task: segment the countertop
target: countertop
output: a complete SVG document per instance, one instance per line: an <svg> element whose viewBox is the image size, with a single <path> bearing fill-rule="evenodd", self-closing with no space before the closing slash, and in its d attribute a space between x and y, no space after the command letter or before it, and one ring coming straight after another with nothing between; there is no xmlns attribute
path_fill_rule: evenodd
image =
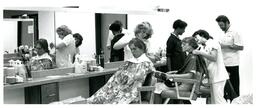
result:
<svg viewBox="0 0 256 108"><path fill-rule="evenodd" d="M114 73L119 69L117 68L112 68L108 69L104 69L103 71L97 71L82 73L77 74L75 73L69 73L62 75L49 76L45 77L38 78L34 78L30 81L26 81L22 83L12 84L5 84L4 87L5 90L12 89L22 88L27 87L39 85L47 84L47 83L60 82L71 80L81 79L84 78L88 78L98 76L110 74Z"/></svg>

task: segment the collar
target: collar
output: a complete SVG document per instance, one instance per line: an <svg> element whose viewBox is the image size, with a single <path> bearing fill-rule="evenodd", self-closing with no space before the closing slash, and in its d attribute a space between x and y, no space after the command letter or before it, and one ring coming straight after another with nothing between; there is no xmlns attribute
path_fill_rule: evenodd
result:
<svg viewBox="0 0 256 108"><path fill-rule="evenodd" d="M138 58L134 58L134 57L126 61L128 61L134 63L138 63L147 62L151 62L148 57L147 57L145 53L143 54L139 57Z"/></svg>
<svg viewBox="0 0 256 108"><path fill-rule="evenodd" d="M47 54L49 53L45 53L40 56L36 55L38 56L36 56L32 58L36 60L43 59L50 59L52 62L52 58Z"/></svg>
<svg viewBox="0 0 256 108"><path fill-rule="evenodd" d="M176 38L180 39L179 36L178 36L172 32L171 34L175 36Z"/></svg>

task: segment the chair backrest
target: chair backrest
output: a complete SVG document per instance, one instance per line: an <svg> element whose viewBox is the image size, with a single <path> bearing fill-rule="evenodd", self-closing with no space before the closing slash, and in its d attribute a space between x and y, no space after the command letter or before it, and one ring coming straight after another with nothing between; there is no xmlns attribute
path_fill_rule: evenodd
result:
<svg viewBox="0 0 256 108"><path fill-rule="evenodd" d="M199 81L198 85L197 83L194 91L193 101L194 100L198 99L197 98L197 95L200 94L200 88L202 84L203 77L205 74L207 78L208 76L208 72L205 61L202 56L198 55L197 54L197 59L196 63L197 67L197 71L195 75L195 79Z"/></svg>
<svg viewBox="0 0 256 108"><path fill-rule="evenodd" d="M152 72L153 73L149 73L146 77L144 82L142 86L155 86L153 85L157 82L156 81L154 78L154 73ZM141 100L144 101L148 101L148 103L151 99L152 93L154 91L142 91L141 94Z"/></svg>

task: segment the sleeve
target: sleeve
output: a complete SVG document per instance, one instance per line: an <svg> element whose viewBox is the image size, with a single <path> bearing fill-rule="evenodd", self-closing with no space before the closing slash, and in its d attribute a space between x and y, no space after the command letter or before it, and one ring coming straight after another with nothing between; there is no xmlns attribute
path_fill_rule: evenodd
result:
<svg viewBox="0 0 256 108"><path fill-rule="evenodd" d="M215 40L211 41L209 44L205 45L208 47L208 51L212 51L214 49L218 50L220 47L220 43L217 41L213 41Z"/></svg>
<svg viewBox="0 0 256 108"><path fill-rule="evenodd" d="M67 46L72 43L74 39L72 35L70 34L68 35L61 41Z"/></svg>
<svg viewBox="0 0 256 108"><path fill-rule="evenodd" d="M110 46L111 46L111 41L113 38L114 37L110 29L109 32L107 42L107 47Z"/></svg>
<svg viewBox="0 0 256 108"><path fill-rule="evenodd" d="M114 47L117 46L129 43L130 40L133 40L131 39L136 37L129 35L127 35L125 34L122 38L115 43Z"/></svg>
<svg viewBox="0 0 256 108"><path fill-rule="evenodd" d="M172 53L174 46L174 42L172 38L171 40L171 36L167 41L166 46L166 56L169 57L171 56L171 51Z"/></svg>
<svg viewBox="0 0 256 108"><path fill-rule="evenodd" d="M236 32L233 34L234 44L239 46L243 46L243 42L241 36Z"/></svg>

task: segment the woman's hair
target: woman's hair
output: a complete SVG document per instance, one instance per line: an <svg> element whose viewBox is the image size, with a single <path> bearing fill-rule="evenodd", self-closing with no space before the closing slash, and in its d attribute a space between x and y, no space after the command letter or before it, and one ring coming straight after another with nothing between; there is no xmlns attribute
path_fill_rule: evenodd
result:
<svg viewBox="0 0 256 108"><path fill-rule="evenodd" d="M145 32L147 36L145 37L144 38L144 39L148 39L151 38L152 34L153 34L153 30L151 24L148 22L143 22L139 24L138 24L135 29L134 32L136 36L138 33Z"/></svg>
<svg viewBox="0 0 256 108"><path fill-rule="evenodd" d="M199 47L198 46L197 42L194 37L184 37L186 38L182 39L182 42L187 43L193 48L195 49Z"/></svg>
<svg viewBox="0 0 256 108"><path fill-rule="evenodd" d="M179 28L183 29L187 27L187 23L186 22L179 19L177 19L173 24L173 29L175 29Z"/></svg>
<svg viewBox="0 0 256 108"><path fill-rule="evenodd" d="M217 22L222 22L230 24L230 22L228 18L224 15L219 15L216 19Z"/></svg>
<svg viewBox="0 0 256 108"><path fill-rule="evenodd" d="M118 20L114 21L109 27L109 30L114 31L118 31L122 30L122 26L123 26L122 22Z"/></svg>
<svg viewBox="0 0 256 108"><path fill-rule="evenodd" d="M211 37L207 31L203 30L199 30L195 32L193 32L195 33L191 36L194 37L197 35L199 35L199 36L204 38L208 40L209 39L213 39L213 37Z"/></svg>
<svg viewBox="0 0 256 108"><path fill-rule="evenodd" d="M57 33L61 32L62 34L62 35L66 36L73 33L72 32L68 27L69 26L64 25L61 25L61 26L57 28Z"/></svg>
<svg viewBox="0 0 256 108"><path fill-rule="evenodd" d="M138 48L144 51L145 54L147 51L147 49L145 43L141 40L137 38L133 38L129 43L129 46L133 45Z"/></svg>
<svg viewBox="0 0 256 108"><path fill-rule="evenodd" d="M35 43L35 45L39 44L43 50L49 54L48 43L46 39L40 38L42 39L37 40Z"/></svg>
<svg viewBox="0 0 256 108"><path fill-rule="evenodd" d="M82 44L83 39L82 35L78 34L80 33L77 33L73 34L73 37L77 39L78 40L80 41L77 41L75 46L78 47Z"/></svg>

